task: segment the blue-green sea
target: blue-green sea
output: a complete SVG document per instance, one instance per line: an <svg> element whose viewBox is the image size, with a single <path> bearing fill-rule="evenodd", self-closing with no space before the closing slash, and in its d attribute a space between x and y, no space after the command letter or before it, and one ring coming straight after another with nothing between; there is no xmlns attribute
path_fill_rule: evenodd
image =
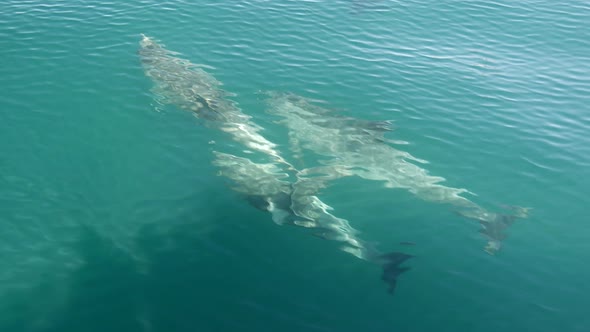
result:
<svg viewBox="0 0 590 332"><path fill-rule="evenodd" d="M368 0L248 0L208 1L5 0L0 3L0 332L54 332L315 331L494 332L507 331L590 332L590 9L589 1L509 0L482 1ZM501 249L494 256L483 251L486 239L478 222L457 215L449 206L417 198L410 190L386 188L382 183L352 177L332 182L318 196L379 250L403 252L414 256L403 265L412 268L399 276L394 295L388 294L380 267L340 251L337 244L311 235L303 228L275 224L269 214L250 205L217 171L210 151L224 140L192 114L172 104L161 104L137 54L142 33L154 38L184 59L200 65L220 82L242 112L250 116L288 161L294 161L287 128L268 112L262 90L301 95L342 116L372 121L391 121L394 129L383 134L389 139L408 142L395 148L428 162L418 164L430 174L444 178L444 186L469 189L466 197L495 212L505 205L531 208L528 216L508 227Z"/></svg>

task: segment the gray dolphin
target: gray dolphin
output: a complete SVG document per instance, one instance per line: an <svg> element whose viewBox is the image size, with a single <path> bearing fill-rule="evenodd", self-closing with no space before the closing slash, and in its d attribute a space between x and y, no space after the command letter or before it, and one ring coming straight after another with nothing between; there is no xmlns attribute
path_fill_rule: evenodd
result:
<svg viewBox="0 0 590 332"><path fill-rule="evenodd" d="M254 123L248 115L244 114L236 104L228 98L234 95L223 90L220 82L200 66L194 64L187 60L178 57L178 53L167 50L164 46L153 39L142 34L138 53L145 73L154 83L153 91L161 103L172 104L184 110L193 112L197 117L205 120L206 125L226 133L235 141L240 143L244 148L244 152L258 152L259 156L268 157L288 168L293 168L290 164L280 156L275 144L271 142L261 135L262 128Z"/></svg>
<svg viewBox="0 0 590 332"><path fill-rule="evenodd" d="M356 121L352 118L340 116L333 111L318 106L305 98L289 93L267 92L268 112L282 118L279 122L288 128L293 151L300 155L307 150L323 157L319 163L328 166L338 166L348 168L353 175L370 180L382 181L387 188L404 188L419 198L428 201L451 205L461 215L467 218L479 221L483 228L481 232L489 238L485 249L491 255L501 248L502 231L519 218L527 218L529 209L513 207L510 215L490 212L463 195L471 193L465 188L455 188L443 185L444 177L430 175L420 164L427 164L427 161L415 157L393 146L406 143L387 139L384 135L392 127L386 122Z"/></svg>
<svg viewBox="0 0 590 332"><path fill-rule="evenodd" d="M263 164L256 163L247 158L214 151L215 158L213 164L219 168L219 175L231 181L233 190L246 196L248 201L260 209L270 213L274 222L281 225L288 224L312 229L312 235L328 240L336 241L342 244L340 249L360 259L381 265L383 269L382 280L389 285L388 292L393 294L399 276L410 268L399 266L413 256L405 253L395 252L384 254L375 249L374 245L359 238L359 232L350 225L347 220L335 216L329 212L332 208L321 201L317 195L320 189L325 187L327 183L346 170L321 167L301 171L298 180L293 183L286 182L286 176L275 163ZM325 175L309 179L304 176L314 173L321 173Z"/></svg>

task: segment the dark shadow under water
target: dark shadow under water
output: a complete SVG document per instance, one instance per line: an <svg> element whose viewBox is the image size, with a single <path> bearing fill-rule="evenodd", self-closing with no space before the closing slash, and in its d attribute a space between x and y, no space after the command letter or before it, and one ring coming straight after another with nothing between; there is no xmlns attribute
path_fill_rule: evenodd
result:
<svg viewBox="0 0 590 332"><path fill-rule="evenodd" d="M306 235L298 229L277 226L268 221L266 214L252 209L246 202L240 202L230 208L211 207L216 212L214 216L199 216L198 211L191 211L163 231L161 225L144 226L137 236L133 257L108 238L102 236L90 226L81 226L79 238L72 244L83 262L61 285L51 281L23 295L16 303L26 304L14 310L20 313L12 319L0 321L0 331L55 332L94 331L157 332L220 331L229 330L338 331L359 329L369 317L357 318L357 308L346 306L335 307L339 302L350 303L355 300L360 307L370 302L369 298L358 298L353 294L366 293L366 284L360 284L340 274L348 269L359 269L370 272L367 281L376 293L386 296L375 274L379 268L362 264L343 253L330 262L338 267L325 267L337 272L337 276L316 270L318 266L323 266L332 252L326 249L332 244ZM46 301L52 309L39 318L39 310L27 310L27 301L32 309L40 301ZM200 222L218 225L215 231L204 233ZM63 299L54 299L55 287L65 288Z"/></svg>
<svg viewBox="0 0 590 332"><path fill-rule="evenodd" d="M84 227L77 248L85 263L71 278L69 297L67 303L62 312L50 326L42 330L47 332L78 331L98 332L103 331L145 331L137 319L137 310L142 300L144 278L137 273L133 259L123 251L117 248L107 240L88 227Z"/></svg>

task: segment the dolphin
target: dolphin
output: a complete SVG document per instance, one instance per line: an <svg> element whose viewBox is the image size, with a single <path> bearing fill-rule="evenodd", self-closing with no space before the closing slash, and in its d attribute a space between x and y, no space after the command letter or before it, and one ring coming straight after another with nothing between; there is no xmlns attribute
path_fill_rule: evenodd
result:
<svg viewBox="0 0 590 332"><path fill-rule="evenodd" d="M333 208L321 201L317 194L328 182L336 177L346 176L346 170L331 169L328 171L324 168L302 170L297 175L297 180L293 182L288 181L288 176L276 163L257 163L246 157L242 157L217 151L213 151L215 157L213 163L219 170L218 175L222 176L231 182L233 190L245 196L248 201L259 209L270 212L274 222L281 225L286 224L313 229L312 235L343 243L341 249L352 254L361 259L369 260L380 255L358 237L359 232L351 226L347 220L335 216L329 212ZM312 173L317 176L307 178ZM328 175L316 175L322 172Z"/></svg>
<svg viewBox="0 0 590 332"><path fill-rule="evenodd" d="M213 164L218 167L219 171L218 175L227 178L232 184L232 189L246 197L248 201L260 209L270 213L274 222L281 225L287 224L311 229L314 236L341 243L340 249L360 259L381 265L383 269L382 280L388 284L388 292L393 295L397 283L398 277L410 268L399 266L413 256L402 252L382 253L376 249L374 245L359 238L359 232L351 226L347 220L335 216L329 212L333 208L320 200L317 194L321 188L325 188L326 184L335 178L348 175L347 170L322 167L305 169L298 176L298 180L293 183L286 181L287 177L277 165L273 163L263 164L254 162L248 158L214 151L215 158ZM318 173L322 175L309 178L305 176Z"/></svg>
<svg viewBox="0 0 590 332"><path fill-rule="evenodd" d="M206 125L226 133L235 141L242 145L246 153L258 152L260 156L266 156L290 169L293 167L279 155L276 145L261 135L262 128L254 123L248 115L244 114L236 104L229 99L233 94L227 92L222 89L222 84L200 66L194 64L187 60L178 57L178 53L167 50L164 46L153 39L142 34L138 53L146 76L150 78L154 84L153 92L161 103L174 105L184 110L191 111L198 118L205 120Z"/></svg>
<svg viewBox="0 0 590 332"><path fill-rule="evenodd" d="M281 225L290 225L312 229L312 234L341 244L340 249L360 259L381 265L388 277L383 279L391 288L395 287L397 276L402 273L391 266L399 265L397 256L384 254L359 237L359 232L351 226L349 222L330 213L333 209L318 197L319 191L327 186L329 182L352 174L348 168L337 165L328 165L302 169L297 169L283 157L278 150L278 146L261 135L262 128L253 122L251 117L243 113L237 105L229 99L232 95L221 88L222 84L200 66L194 65L190 61L179 58L177 53L168 50L152 38L142 35L138 53L146 76L154 82L153 92L160 103L176 105L178 108L192 112L198 118L205 120L205 124L228 134L230 138L244 147L243 151L248 157L215 150L212 164L218 168L218 174L230 182L233 190L241 195L252 205L261 210L269 212L273 221ZM352 121L355 125L350 128L365 128L370 131L380 131L387 130L387 123L373 123L350 118L343 121Z"/></svg>
<svg viewBox="0 0 590 332"><path fill-rule="evenodd" d="M384 134L391 130L391 123L380 121L374 122L357 120L339 115L335 112L316 105L311 101L303 97L288 93L274 92L267 92L268 113L280 116L279 122L288 128L289 140L293 149L299 156L305 151L310 151L324 158L319 160L319 164L346 167L356 176L369 180L382 181L387 188L403 188L423 200L451 205L461 216L479 221L483 228L481 232L489 239L484 251L493 254L500 249L503 237L502 232L517 218L527 218L528 208L512 207L512 215L507 215L490 212L463 195L471 192L463 188L455 188L443 185L444 177L430 175L421 165L429 163L393 146L407 143L405 142L391 141Z"/></svg>

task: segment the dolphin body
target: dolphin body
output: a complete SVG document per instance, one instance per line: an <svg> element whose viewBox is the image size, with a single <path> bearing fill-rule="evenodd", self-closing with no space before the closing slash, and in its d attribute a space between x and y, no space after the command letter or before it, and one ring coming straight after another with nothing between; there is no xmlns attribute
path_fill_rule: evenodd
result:
<svg viewBox="0 0 590 332"><path fill-rule="evenodd" d="M317 195L321 189L325 188L328 182L341 177L352 175L347 168L336 165L328 165L298 170L281 156L276 145L260 135L261 128L252 121L251 117L243 113L236 104L228 99L232 94L226 92L221 89L222 84L200 67L180 58L177 54L166 49L152 38L143 35L138 53L146 75L154 82L153 91L161 103L172 104L182 109L193 112L196 117L205 120L206 125L226 133L236 142L240 143L249 157L238 156L220 151L213 151L213 163L219 170L218 174L231 182L233 190L245 197L248 202L259 209L269 212L274 222L308 228L316 236L341 243L340 249L360 259L381 265L384 270L382 279L389 285L390 293L395 288L399 275L406 270L400 270L399 265L411 256L400 261L399 255L381 253L369 243L359 238L359 233L344 219L335 216L329 212L332 208L320 200ZM381 126L351 119L355 124L353 128L366 126L375 130L382 130ZM257 159L266 159L268 162L256 162L251 159L255 153Z"/></svg>
<svg viewBox="0 0 590 332"><path fill-rule="evenodd" d="M242 144L246 153L258 152L262 155L270 157L275 161L291 168L290 164L284 160L276 149L276 145L265 138L259 132L263 129L251 121L251 117L243 113L236 104L227 98L234 95L221 89L222 83L200 67L184 59L178 57L176 53L166 49L152 38L143 35L138 53L145 73L155 84L153 91L161 103L174 105L182 109L193 112L196 117L204 119L207 126L215 128L227 133L233 140Z"/></svg>
<svg viewBox="0 0 590 332"><path fill-rule="evenodd" d="M483 229L479 231L489 239L484 250L492 255L501 248L501 241L506 237L504 230L518 218L527 218L528 208L512 207L512 214L506 215L488 211L462 195L469 190L441 185L445 178L431 175L419 164L426 164L427 161L417 158L406 152L396 149L393 145L406 143L387 139L384 134L392 129L388 121L370 122L342 116L332 111L315 105L308 99L289 93L267 92L268 112L282 118L279 122L288 128L292 148L299 156L306 149L326 158L319 161L322 165L347 168L351 174L369 180L381 181L389 188L404 188L422 200L451 205L458 214L464 217L479 221Z"/></svg>
<svg viewBox="0 0 590 332"><path fill-rule="evenodd" d="M399 265L414 256L399 252L383 254L376 250L373 245L362 240L358 236L359 232L350 225L347 220L335 216L328 211L333 209L321 201L317 195L320 189L325 187L327 182L339 177L340 172L347 172L342 169L319 167L315 169L306 169L301 171L296 182L292 183L285 181L287 177L275 163L262 164L254 163L249 159L215 151L213 164L219 168L219 174L230 180L234 186L233 190L246 196L248 200L260 209L270 212L274 221L279 224L288 224L313 229L312 234L321 238L342 243L340 249L351 254L360 259L379 264L383 267L382 280L388 284L388 292L393 295L400 275L410 269ZM304 177L313 173L321 174L310 178Z"/></svg>

